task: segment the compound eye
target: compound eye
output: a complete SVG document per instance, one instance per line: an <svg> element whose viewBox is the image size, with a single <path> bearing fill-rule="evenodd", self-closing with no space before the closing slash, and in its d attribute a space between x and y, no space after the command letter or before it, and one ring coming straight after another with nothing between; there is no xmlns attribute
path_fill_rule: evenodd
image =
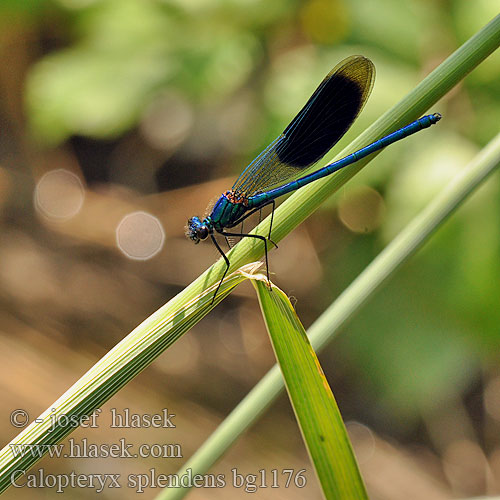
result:
<svg viewBox="0 0 500 500"><path fill-rule="evenodd" d="M196 231L197 236L202 240L206 239L207 238L209 233L208 228L204 225L197 228Z"/></svg>

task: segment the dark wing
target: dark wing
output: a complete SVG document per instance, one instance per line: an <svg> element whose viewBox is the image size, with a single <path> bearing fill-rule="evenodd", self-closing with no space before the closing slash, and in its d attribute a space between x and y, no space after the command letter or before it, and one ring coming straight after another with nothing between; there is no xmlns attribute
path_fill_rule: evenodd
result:
<svg viewBox="0 0 500 500"><path fill-rule="evenodd" d="M305 105L280 136L263 151L246 167L233 186L233 190L236 194L248 197L278 186L296 177L306 168L320 160L346 132L360 112L369 96L374 82L375 70L373 63L363 56L351 56L340 62L324 79Z"/></svg>

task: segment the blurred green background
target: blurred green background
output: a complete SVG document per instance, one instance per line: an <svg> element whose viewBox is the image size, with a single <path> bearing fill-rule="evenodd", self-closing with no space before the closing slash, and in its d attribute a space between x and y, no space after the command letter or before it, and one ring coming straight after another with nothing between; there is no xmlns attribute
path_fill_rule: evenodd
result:
<svg viewBox="0 0 500 500"><path fill-rule="evenodd" d="M361 53L374 61L378 78L367 106L337 151L400 99L445 58L499 12L495 1L306 0L156 0L2 0L0 7L0 306L3 444L19 432L8 423L11 411L24 407L34 419L135 326L194 279L218 257L210 243L194 246L183 234L187 217L203 214L209 202L230 187L245 165L280 133L333 66L346 56ZM500 337L500 185L495 174L415 257L363 309L320 358L349 428L371 498L452 498L500 493L500 372L498 368ZM269 255L275 282L296 299L297 312L307 327L383 248L498 131L500 120L500 56L496 52L430 111L444 114L438 126L389 148ZM99 429L78 429L71 437L96 442L181 443L184 459L44 459L35 468L51 473L141 473L153 468L162 473L174 473L275 361L251 286L243 286L105 406L152 414L166 407L176 415L176 430L110 429L103 416ZM260 489L255 498L322 498L288 403L284 395L211 471L229 476L234 466L242 473L307 468L307 488ZM245 491L229 486L218 490L194 490L189 498L247 498ZM55 490L10 489L5 498L57 497ZM158 231L153 218L121 226L124 216L139 212L156 216L163 229ZM99 498L121 498L135 493L124 484L122 490L106 489ZM92 488L67 491L73 499L95 497ZM142 498L153 498L159 490L147 489Z"/></svg>

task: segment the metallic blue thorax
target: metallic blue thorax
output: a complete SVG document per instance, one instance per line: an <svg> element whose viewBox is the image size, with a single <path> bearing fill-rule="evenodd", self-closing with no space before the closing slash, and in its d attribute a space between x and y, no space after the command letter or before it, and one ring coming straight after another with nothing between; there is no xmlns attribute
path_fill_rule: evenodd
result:
<svg viewBox="0 0 500 500"><path fill-rule="evenodd" d="M209 217L208 218L213 228L217 231L221 231L225 228L229 228L234 227L235 224L249 208L245 199L239 199L235 198L231 191L228 191L222 195L215 204Z"/></svg>

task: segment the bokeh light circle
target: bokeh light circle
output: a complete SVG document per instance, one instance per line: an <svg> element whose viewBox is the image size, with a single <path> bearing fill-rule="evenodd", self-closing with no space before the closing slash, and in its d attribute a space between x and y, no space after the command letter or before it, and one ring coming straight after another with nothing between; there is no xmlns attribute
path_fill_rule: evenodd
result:
<svg viewBox="0 0 500 500"><path fill-rule="evenodd" d="M127 215L121 220L116 229L116 240L118 248L129 258L135 260L147 260L155 256L162 249L165 239L165 235L164 230L159 220L154 216L141 210Z"/></svg>
<svg viewBox="0 0 500 500"><path fill-rule="evenodd" d="M77 175L65 169L56 169L48 172L43 175L37 183L34 192L34 204L37 211L49 219L63 221L71 218L78 214L82 208L85 197L85 191L81 182Z"/></svg>

